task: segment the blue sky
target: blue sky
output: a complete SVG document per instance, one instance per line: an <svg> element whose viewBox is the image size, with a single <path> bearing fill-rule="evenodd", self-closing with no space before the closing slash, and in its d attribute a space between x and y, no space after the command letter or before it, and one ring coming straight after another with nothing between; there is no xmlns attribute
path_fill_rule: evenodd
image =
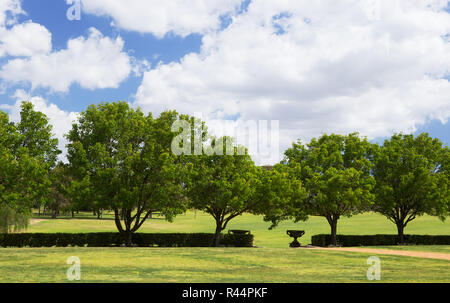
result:
<svg viewBox="0 0 450 303"><path fill-rule="evenodd" d="M199 51L201 44L201 35L193 34L183 38L178 36L169 36L161 40L149 33L140 33L121 30L110 26L111 18L94 16L83 13L81 20L68 20L66 16L67 9L71 7L63 1L47 0L26 0L22 2L22 7L27 14L18 18L22 21L29 20L44 25L52 34L53 51L67 48L67 41L87 34L89 28L94 27L101 31L106 36L113 37L122 36L125 41L125 50L137 58L148 60L152 65L160 62L167 63L179 60L186 54ZM120 87L116 89L88 90L82 88L76 84L72 85L69 93L52 95L52 101L68 111L83 111L88 105L106 101L113 101L122 100L131 101L142 79L138 77L130 77L121 83ZM40 94L46 94L45 88L34 92ZM8 92L12 94L17 87L10 87ZM2 102L6 94L0 96ZM10 103L15 101L9 99Z"/></svg>
<svg viewBox="0 0 450 303"><path fill-rule="evenodd" d="M212 119L280 120L280 143L282 151L293 141L299 138L307 140L322 133L358 131L379 142L394 132L428 132L448 145L450 141L450 123L445 123L450 115L450 49L447 37L450 33L449 5L442 1L418 1L408 6L396 7L386 0L336 1L326 5L302 1L206 1L201 5L183 6L182 1L124 1L115 6L105 0L84 1L80 20L68 20L66 13L70 6L65 0L5 0L5 5L0 7L0 71L0 108L17 118L17 100L25 97L36 103L36 107L49 115L60 136L76 113L93 103L122 100L156 114L165 109L174 109L191 114L200 111Z"/></svg>

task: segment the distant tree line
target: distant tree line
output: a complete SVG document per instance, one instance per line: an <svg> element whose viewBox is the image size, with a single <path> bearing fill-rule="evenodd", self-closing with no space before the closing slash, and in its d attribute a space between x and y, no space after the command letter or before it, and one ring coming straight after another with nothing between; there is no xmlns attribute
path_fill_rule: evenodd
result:
<svg viewBox="0 0 450 303"><path fill-rule="evenodd" d="M74 214L80 210L91 211L101 218L104 209L113 211L117 230L125 237L127 245L132 246L132 235L157 211L169 221L189 209L201 210L213 217L215 222L215 245L220 245L221 234L233 219L245 213L262 215L272 229L284 220L305 221L310 216L322 216L329 222L333 246L337 244L336 237L340 218L371 211L382 214L397 226L399 243L404 243L404 230L408 223L425 213L443 220L450 214L450 152L447 146L425 133L418 135L395 134L381 146L370 142L356 133L345 135L323 135L305 144L299 140L286 150L284 160L270 168L256 166L244 147L235 145L230 137L216 138L209 135L205 123L174 111L165 111L157 117L132 108L126 102L106 103L89 106L73 124L71 131L67 135L67 163L59 162L58 140L54 138L48 119L43 113L35 111L31 102L22 102L21 119L18 123L10 122L7 114L0 111L0 232L9 232L26 228L33 208L49 213L55 218L62 212ZM200 155L191 153L175 155L172 150L174 139L183 131L172 128L179 120L192 125L189 141L176 142L183 151L194 147L195 140L208 144ZM231 143L234 154L216 152L230 147Z"/></svg>

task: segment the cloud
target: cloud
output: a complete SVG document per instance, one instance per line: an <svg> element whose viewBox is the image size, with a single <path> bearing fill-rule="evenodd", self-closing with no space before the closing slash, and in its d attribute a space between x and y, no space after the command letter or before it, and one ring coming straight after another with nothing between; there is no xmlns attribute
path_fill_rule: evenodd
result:
<svg viewBox="0 0 450 303"><path fill-rule="evenodd" d="M21 14L25 14L21 7L21 0L4 0L0 1L0 26L9 25L13 23L15 23L15 18L16 16Z"/></svg>
<svg viewBox="0 0 450 303"><path fill-rule="evenodd" d="M65 160L67 153L66 145L68 140L63 136L71 130L73 121L77 121L78 113L65 111L61 109L56 105L39 96L32 96L22 90L17 90L13 96L16 101L14 105L5 105L7 104L0 105L0 109L9 110L10 120L16 122L20 122L21 101L30 101L34 106L34 110L42 112L49 118L49 122L53 127L53 132L55 136L59 141L58 147L63 152L60 156L60 160Z"/></svg>
<svg viewBox="0 0 450 303"><path fill-rule="evenodd" d="M28 57L39 54L47 54L51 51L52 45L52 35L45 27L39 24L31 22L14 25L10 30L4 27L0 27L0 58L4 56L26 56Z"/></svg>
<svg viewBox="0 0 450 303"><path fill-rule="evenodd" d="M16 18L17 16L27 14L21 9L21 0L2 0L0 3L0 58L7 56L31 56L40 53L46 53L50 51L52 46L51 39L51 33L42 25L28 21L18 25Z"/></svg>
<svg viewBox="0 0 450 303"><path fill-rule="evenodd" d="M67 92L72 84L77 83L83 88L90 89L117 88L123 80L129 76L133 69L131 60L127 53L123 51L124 43L121 37L114 39L108 37L104 37L96 28L90 28L88 38L81 37L69 40L66 49L49 53L34 54L31 58L18 58L10 60L4 65L0 71L0 78L9 83L31 83L33 89L38 87L49 88L55 92Z"/></svg>
<svg viewBox="0 0 450 303"><path fill-rule="evenodd" d="M82 0L83 12L100 16L110 16L113 20L113 25L122 29L144 33L150 33L160 38L164 37L167 33L171 33L185 37L186 36L193 33L203 34L211 30L219 29L221 22L220 17L234 12L240 5L242 0L223 0L219 1L203 0L189 0L191 1L179 0L164 1L156 0L134 0L122 1L100 0Z"/></svg>
<svg viewBox="0 0 450 303"><path fill-rule="evenodd" d="M450 45L445 37L450 36L450 16L445 9L448 1L432 0L392 1L353 0L319 1L260 0L251 2L247 11L233 18L233 22L223 31L210 32L203 37L201 52L186 55L180 62L159 65L146 73L136 95L135 105L154 112L175 108L179 111L188 113L201 112L214 118L240 117L237 120L280 120L280 139L283 150L299 138L306 140L324 133L345 133L358 131L370 138L389 136L394 131L410 132L431 119L439 119L444 123L450 116L450 83L442 78L450 73Z"/></svg>

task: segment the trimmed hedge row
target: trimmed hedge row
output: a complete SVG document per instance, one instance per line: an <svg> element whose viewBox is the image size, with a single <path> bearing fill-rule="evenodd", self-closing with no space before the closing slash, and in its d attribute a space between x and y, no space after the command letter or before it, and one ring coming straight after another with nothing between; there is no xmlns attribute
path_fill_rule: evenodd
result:
<svg viewBox="0 0 450 303"><path fill-rule="evenodd" d="M398 235L337 235L337 241L339 246L347 247L362 246L387 246L398 245ZM450 235L404 235L405 244L414 245L450 245ZM315 235L311 238L313 246L318 246L325 247L330 245L331 241L331 235L327 234L321 234L319 235Z"/></svg>
<svg viewBox="0 0 450 303"><path fill-rule="evenodd" d="M103 247L120 246L125 243L123 236L118 233L113 233L108 233L34 233L0 234L0 247L65 247L70 246L87 247ZM139 247L212 247L214 242L214 234L200 233L194 233L190 234L184 233L169 234L161 233L156 234L146 233L134 233L132 239L133 244ZM223 234L221 240L221 245L236 247L252 247L254 235L243 235Z"/></svg>

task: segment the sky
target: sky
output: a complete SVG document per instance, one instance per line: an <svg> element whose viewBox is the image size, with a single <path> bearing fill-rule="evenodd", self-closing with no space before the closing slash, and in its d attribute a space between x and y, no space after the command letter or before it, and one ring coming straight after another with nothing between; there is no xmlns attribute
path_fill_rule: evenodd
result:
<svg viewBox="0 0 450 303"><path fill-rule="evenodd" d="M375 142L381 142L396 132L411 133L428 132L448 145L450 141L450 8L448 0L326 0L320 1L298 0L169 0L0 0L0 109L10 114L11 121L18 121L21 101L30 101L50 118L63 151L67 142L64 138L78 114L92 104L122 100L155 115L169 109L201 117L215 127L225 120L232 126L246 125L249 121L279 121L267 129L280 151L267 156L255 155L254 160L260 164L272 164L279 161L284 150L299 139L306 142L325 133L344 134L358 132Z"/></svg>

